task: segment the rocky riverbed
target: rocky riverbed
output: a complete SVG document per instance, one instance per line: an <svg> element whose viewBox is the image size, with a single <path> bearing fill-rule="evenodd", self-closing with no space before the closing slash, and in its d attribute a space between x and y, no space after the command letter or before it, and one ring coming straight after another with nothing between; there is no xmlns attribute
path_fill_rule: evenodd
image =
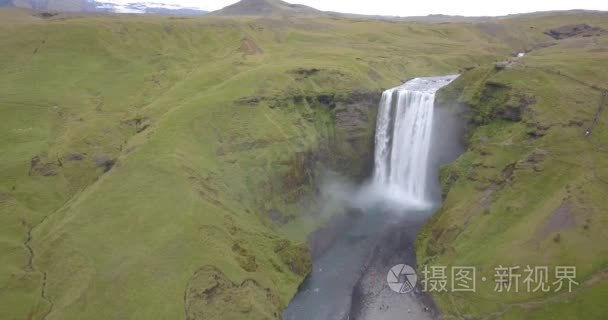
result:
<svg viewBox="0 0 608 320"><path fill-rule="evenodd" d="M388 288L387 275L393 265L401 264L416 265L415 260L414 245L416 233L430 212L415 211L397 214L369 211L364 213L351 214L334 221L327 227L314 234L313 252L321 245L325 246L325 250L313 259L313 270L283 314L283 320L316 319L338 320L353 319L394 319L398 317L410 319L436 319L437 315L431 300L417 288L412 293L400 294ZM320 243L319 239L325 239L331 243Z"/></svg>

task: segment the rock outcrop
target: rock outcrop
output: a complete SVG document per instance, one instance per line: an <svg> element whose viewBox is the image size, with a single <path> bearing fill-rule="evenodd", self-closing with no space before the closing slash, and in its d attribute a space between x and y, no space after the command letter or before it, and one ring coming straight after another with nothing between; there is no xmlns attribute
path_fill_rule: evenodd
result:
<svg viewBox="0 0 608 320"><path fill-rule="evenodd" d="M548 30L544 33L557 40L559 40L579 36L585 37L596 36L602 34L606 31L599 27L595 27L585 23L582 24L566 25L556 28Z"/></svg>

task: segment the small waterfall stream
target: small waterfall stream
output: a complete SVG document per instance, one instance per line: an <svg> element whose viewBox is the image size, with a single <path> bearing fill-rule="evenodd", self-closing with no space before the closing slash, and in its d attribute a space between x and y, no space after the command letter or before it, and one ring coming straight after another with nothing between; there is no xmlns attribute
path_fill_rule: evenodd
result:
<svg viewBox="0 0 608 320"><path fill-rule="evenodd" d="M341 234L327 251L313 260L313 270L282 315L283 320L297 320L396 319L411 311L410 319L433 319L427 308L429 302L419 297L398 294L381 289L387 284L385 274L391 267L384 264L415 262L413 246L418 228L431 213L435 202L430 193L430 187L439 184L430 178L436 164L430 160L433 131L435 92L455 79L457 75L440 77L416 78L398 87L387 90L383 93L379 108L375 140L374 170L370 181L356 191L348 194L347 205L361 209L364 213L347 219L352 219L350 228ZM383 293L371 298L365 293L379 290Z"/></svg>

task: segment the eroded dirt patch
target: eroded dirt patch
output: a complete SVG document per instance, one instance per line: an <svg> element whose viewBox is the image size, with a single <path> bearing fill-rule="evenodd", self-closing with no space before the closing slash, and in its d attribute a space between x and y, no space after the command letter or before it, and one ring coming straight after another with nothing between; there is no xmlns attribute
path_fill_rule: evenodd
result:
<svg viewBox="0 0 608 320"><path fill-rule="evenodd" d="M535 237L536 241L542 241L548 236L552 234L568 230L576 227L576 221L573 212L573 208L571 202L566 201L559 207L555 211L546 218L542 226L538 230Z"/></svg>
<svg viewBox="0 0 608 320"><path fill-rule="evenodd" d="M49 159L45 159L38 156L34 156L30 161L30 165L29 176L41 176L48 177L57 175L61 166L60 162L49 161Z"/></svg>
<svg viewBox="0 0 608 320"><path fill-rule="evenodd" d="M245 38L241 41L241 45L240 50L245 56L250 55L256 55L261 54L263 53L262 49L258 46L254 40L250 38Z"/></svg>

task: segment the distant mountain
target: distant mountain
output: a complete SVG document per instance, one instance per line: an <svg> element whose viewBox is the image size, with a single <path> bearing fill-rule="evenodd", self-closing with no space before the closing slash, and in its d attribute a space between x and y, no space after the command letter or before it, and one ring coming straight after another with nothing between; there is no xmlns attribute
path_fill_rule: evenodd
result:
<svg viewBox="0 0 608 320"><path fill-rule="evenodd" d="M4 0L0 0L0 6L17 7L36 10L45 11L70 12L88 12L95 11L95 2L87 0Z"/></svg>
<svg viewBox="0 0 608 320"><path fill-rule="evenodd" d="M96 2L96 11L106 12L123 13L155 14L185 15L202 15L207 13L207 11L191 7L187 7L171 4L167 4L156 2L134 2L125 4L116 2L110 1Z"/></svg>
<svg viewBox="0 0 608 320"><path fill-rule="evenodd" d="M532 17L541 18L541 17L554 16L556 17L568 15L577 15L600 14L604 14L608 11L596 10L573 9L571 10L560 10L540 11L524 13L512 14L500 16L494 18L509 18L528 17L528 18Z"/></svg>
<svg viewBox="0 0 608 320"><path fill-rule="evenodd" d="M155 14L180 15L202 15L206 14L224 16L310 16L357 19L371 19L431 23L477 23L521 17L537 17L603 13L602 11L582 10L548 11L506 15L493 17L489 16L476 17L435 14L424 16L394 16L370 15L323 11L307 6L299 4L293 4L280 0L242 0L217 11L209 12L196 8L158 2L151 2L141 1L137 2L121 3L115 0L0 0L0 7L18 7L41 11L62 12L91 12L114 13Z"/></svg>
<svg viewBox="0 0 608 320"><path fill-rule="evenodd" d="M202 15L208 12L197 8L185 7L177 5L160 3L161 2L143 2L121 3L110 0L103 1L87 0L0 0L0 7L17 7L43 11L70 12L93 12L116 13L156 14L181 15Z"/></svg>
<svg viewBox="0 0 608 320"><path fill-rule="evenodd" d="M365 19L391 20L394 21L417 22L426 23L480 23L514 18L527 17L537 17L574 15L597 14L602 14L606 11L586 10L581 10L577 9L575 10L545 11L534 12L528 13L512 14L501 16L463 16L455 15L433 14L422 16L393 16L373 15L355 14L335 12L322 12L330 17L338 18Z"/></svg>
<svg viewBox="0 0 608 320"><path fill-rule="evenodd" d="M278 16L282 15L295 16L317 16L326 15L325 12L304 5L288 3L280 0L242 0L236 3L211 13L212 15L235 16Z"/></svg>
<svg viewBox="0 0 608 320"><path fill-rule="evenodd" d="M403 16L369 15L334 12L324 12L329 16L336 18L366 19L388 20L395 21L417 22L426 23L456 23L463 22L461 23L482 22L494 18L492 17L480 17L458 16L435 14L424 16Z"/></svg>

